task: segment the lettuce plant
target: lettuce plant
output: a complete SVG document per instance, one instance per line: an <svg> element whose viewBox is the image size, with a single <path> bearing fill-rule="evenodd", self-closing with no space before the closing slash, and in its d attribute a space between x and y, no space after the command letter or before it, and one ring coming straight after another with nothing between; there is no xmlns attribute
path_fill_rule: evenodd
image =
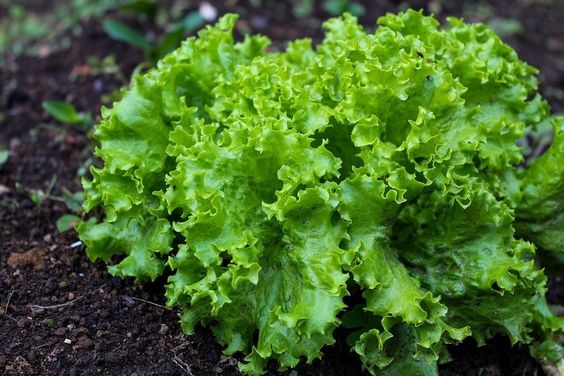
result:
<svg viewBox="0 0 564 376"><path fill-rule="evenodd" d="M321 357L323 347L335 343L334 332L339 325L349 332L348 342L371 374L435 375L437 360L448 361L447 345L471 336L480 344L495 335L508 336L512 343L531 344L532 353L546 363L557 363L563 355L558 339L564 322L551 313L545 300L546 276L534 263L535 249L562 252L564 231L564 117L550 117L548 106L537 93L536 70L519 60L515 52L484 25L467 25L455 18L443 30L435 19L414 11L379 18L376 33L367 35L350 14L327 22L325 40L314 48L308 39L293 41L284 52L268 52L268 38L251 35L236 44L231 33L237 17L229 14L161 60L156 68L137 78L112 109L103 109L103 119L95 129L96 154L105 164L91 170L92 178L84 181L86 211L102 206L106 215L101 223L82 223L78 229L91 259L108 261L111 274L141 280L166 276L166 302L180 311L182 328L190 334L198 323L210 327L227 354L244 354L240 369L247 375L262 375L269 360L275 360L282 369ZM520 141L525 131L547 121L553 123L554 141L548 152L525 168Z"/></svg>

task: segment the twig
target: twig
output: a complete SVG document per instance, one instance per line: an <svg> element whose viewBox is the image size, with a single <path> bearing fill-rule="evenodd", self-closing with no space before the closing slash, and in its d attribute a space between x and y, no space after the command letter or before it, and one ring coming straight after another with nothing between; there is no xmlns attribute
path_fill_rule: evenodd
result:
<svg viewBox="0 0 564 376"><path fill-rule="evenodd" d="M189 365L184 362L181 360L176 356L174 356L172 360L176 364L188 375L191 376L193 376L193 374L190 369Z"/></svg>
<svg viewBox="0 0 564 376"><path fill-rule="evenodd" d="M12 291L8 294L7 301L4 311L4 315L8 316L7 313L9 308L10 302L11 299L14 293L14 288L12 288Z"/></svg>
<svg viewBox="0 0 564 376"><path fill-rule="evenodd" d="M102 286L88 292L83 295L76 298L67 302L59 304L48 306L35 305L35 304L29 305L31 306L33 312L34 309L39 310L43 310L56 309L64 307L72 304L99 290L104 288L107 284L102 285Z"/></svg>
<svg viewBox="0 0 564 376"><path fill-rule="evenodd" d="M106 335L111 335L118 336L122 337L126 339L129 338L128 336L120 333L117 333L109 331L101 331L100 329L99 333Z"/></svg>
<svg viewBox="0 0 564 376"><path fill-rule="evenodd" d="M172 349L173 355L173 362L181 368L187 375L192 376L193 376L193 373L191 372L191 368L188 364L183 361L178 357L177 350L183 349L184 348L188 346L188 344L184 343Z"/></svg>
<svg viewBox="0 0 564 376"><path fill-rule="evenodd" d="M163 305L161 305L157 303L143 299L130 296L123 295L124 298L130 298L133 300L134 300L146 303L164 309L171 311L172 311L172 309Z"/></svg>
<svg viewBox="0 0 564 376"><path fill-rule="evenodd" d="M64 303L48 306L35 305L35 304L30 305L31 308L40 309L45 310L62 308L78 301L84 298L86 296L84 295Z"/></svg>
<svg viewBox="0 0 564 376"><path fill-rule="evenodd" d="M175 355L178 350L182 350L189 346L189 343L183 343L179 345L172 349L172 350Z"/></svg>
<svg viewBox="0 0 564 376"><path fill-rule="evenodd" d="M49 199L49 200L65 203L68 201L65 198L57 196L53 196L49 195L44 199Z"/></svg>
<svg viewBox="0 0 564 376"><path fill-rule="evenodd" d="M33 350L37 350L44 347L53 344L49 342L50 343L45 343L36 347L33 348Z"/></svg>

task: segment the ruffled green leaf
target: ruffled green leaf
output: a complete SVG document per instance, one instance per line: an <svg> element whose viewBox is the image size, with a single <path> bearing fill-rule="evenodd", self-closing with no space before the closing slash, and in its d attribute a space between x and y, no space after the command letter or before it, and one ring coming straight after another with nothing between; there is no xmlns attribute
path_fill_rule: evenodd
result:
<svg viewBox="0 0 564 376"><path fill-rule="evenodd" d="M162 274L165 263L162 256L170 252L173 236L169 222L165 219L152 217L141 219L136 217L122 216L112 223L104 222L97 224L93 224L86 222L79 225L77 229L81 235L82 240L86 246L88 255L93 261L100 259L107 261L114 255L125 255L125 258L118 263L109 267L110 274L118 276L127 276L142 279L148 278L154 280Z"/></svg>

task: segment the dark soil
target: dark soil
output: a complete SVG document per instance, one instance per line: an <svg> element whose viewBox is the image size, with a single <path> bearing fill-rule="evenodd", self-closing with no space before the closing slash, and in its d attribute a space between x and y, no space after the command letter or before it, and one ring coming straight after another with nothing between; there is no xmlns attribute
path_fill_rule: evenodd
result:
<svg viewBox="0 0 564 376"><path fill-rule="evenodd" d="M71 38L71 49L47 53L40 57L8 57L6 66L0 67L0 111L4 116L0 130L0 145L9 149L10 158L0 169L0 369L6 375L181 375L237 375L236 359L224 356L208 331L200 328L195 335L187 336L181 333L175 312L164 307L163 292L160 283L136 285L130 280L121 280L110 277L102 263L91 263L81 248L72 246L78 239L72 231L61 234L56 229L56 219L70 211L59 198L66 192L80 191L78 170L92 152L85 130L71 125L41 126L52 121L40 107L43 100L64 100L73 104L80 110L98 114L103 97L124 84L116 75L93 71L87 64L88 57L114 55L124 76L128 77L136 65L144 60L141 52L106 37L97 21L83 23L83 34ZM501 0L493 2L500 15L520 18L527 32L509 39L525 60L540 68L543 92L556 110L564 109L561 93L564 86L564 23L564 3L557 1L545 6ZM441 375L542 375L541 367L528 355L527 347L512 348L506 339L497 338L479 349L471 340L450 349L454 360L441 367ZM318 8L307 19L298 19L291 15L285 2L271 2L279 5L256 8L246 5L230 6L215 1L220 11L237 11L244 14L240 25L268 35L280 44L289 39L306 36L319 37L319 21L329 16ZM362 375L360 364L339 338L336 345L326 349L323 360L298 367L298 375ZM387 11L398 10L391 1L367 1L367 16L361 19L372 26L376 17ZM32 191L48 189L54 175L56 179L51 197L36 205L30 198ZM562 282L553 278L550 286L552 303L562 304ZM455 15L463 12L462 6L455 5L443 10ZM271 375L278 375L273 364Z"/></svg>

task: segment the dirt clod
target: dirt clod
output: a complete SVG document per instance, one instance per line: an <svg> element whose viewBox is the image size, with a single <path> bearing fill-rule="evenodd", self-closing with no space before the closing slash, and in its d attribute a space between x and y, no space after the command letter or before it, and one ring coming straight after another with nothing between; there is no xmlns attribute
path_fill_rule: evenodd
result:
<svg viewBox="0 0 564 376"><path fill-rule="evenodd" d="M44 269L45 265L44 261L45 251L35 248L22 253L12 252L8 258L7 262L8 266L13 269L17 269L29 266L33 267L34 270L39 270Z"/></svg>
<svg viewBox="0 0 564 376"><path fill-rule="evenodd" d="M14 361L7 364L4 369L4 374L8 376L9 375L21 375L26 373L30 371L31 367L30 363L22 356L17 356Z"/></svg>

